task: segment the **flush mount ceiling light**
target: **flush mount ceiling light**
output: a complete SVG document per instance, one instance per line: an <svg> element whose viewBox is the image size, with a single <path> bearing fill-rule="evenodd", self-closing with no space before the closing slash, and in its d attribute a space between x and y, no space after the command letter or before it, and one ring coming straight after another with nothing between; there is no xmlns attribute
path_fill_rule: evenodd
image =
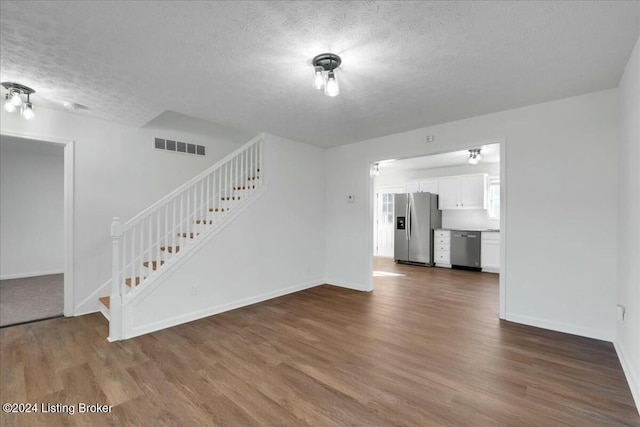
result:
<svg viewBox="0 0 640 427"><path fill-rule="evenodd" d="M469 158L468 163L474 165L478 164L478 163L481 159L481 149L469 149Z"/></svg>
<svg viewBox="0 0 640 427"><path fill-rule="evenodd" d="M339 94L339 86L335 74L335 69L341 65L341 58L337 55L330 53L323 53L313 58L312 63L314 67L315 75L314 73L313 87L319 90L324 88L324 94L333 98Z"/></svg>
<svg viewBox="0 0 640 427"><path fill-rule="evenodd" d="M11 113L15 112L19 108L23 118L30 120L34 118L35 113L33 105L30 101L30 95L36 91L26 86L17 83L9 82L0 83L8 92L5 96L5 101L4 106L5 110ZM26 95L26 101L24 98Z"/></svg>

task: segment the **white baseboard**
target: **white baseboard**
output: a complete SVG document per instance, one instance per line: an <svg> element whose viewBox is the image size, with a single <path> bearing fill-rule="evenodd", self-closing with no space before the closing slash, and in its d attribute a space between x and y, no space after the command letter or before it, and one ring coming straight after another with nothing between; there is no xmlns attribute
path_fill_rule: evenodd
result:
<svg viewBox="0 0 640 427"><path fill-rule="evenodd" d="M620 345L617 341L614 341L613 344L619 359L627 380L628 384L638 412L640 415L640 380L637 376L634 370L632 365L629 363L629 359L624 351L624 347Z"/></svg>
<svg viewBox="0 0 640 427"><path fill-rule="evenodd" d="M546 319L535 318L511 313L506 313L506 320L513 322L555 331L575 335L611 342L613 341L613 336L610 334L600 330L595 330L548 320Z"/></svg>
<svg viewBox="0 0 640 427"><path fill-rule="evenodd" d="M324 284L324 281L318 281L316 280L269 292L223 304L177 316L148 324L135 327L129 332L125 334L125 339L131 338L171 327L206 317L235 309L278 297L314 287Z"/></svg>
<svg viewBox="0 0 640 427"><path fill-rule="evenodd" d="M365 285L360 284L356 284L343 281L332 280L328 280L324 283L334 286L355 290L366 292L371 290L367 290Z"/></svg>
<svg viewBox="0 0 640 427"><path fill-rule="evenodd" d="M64 274L64 269L58 270L53 270L34 272L22 273L2 275L0 276L0 280L6 280L24 278L40 276L58 274Z"/></svg>

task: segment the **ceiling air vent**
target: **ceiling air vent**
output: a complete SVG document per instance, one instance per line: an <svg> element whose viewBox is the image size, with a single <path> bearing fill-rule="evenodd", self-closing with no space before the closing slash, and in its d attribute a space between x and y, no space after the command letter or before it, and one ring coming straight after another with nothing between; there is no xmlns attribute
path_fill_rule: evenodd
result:
<svg viewBox="0 0 640 427"><path fill-rule="evenodd" d="M154 143L154 148L160 150L168 151L178 153L202 156L206 156L206 147L202 145L199 145L188 143L172 140L159 138L155 138Z"/></svg>

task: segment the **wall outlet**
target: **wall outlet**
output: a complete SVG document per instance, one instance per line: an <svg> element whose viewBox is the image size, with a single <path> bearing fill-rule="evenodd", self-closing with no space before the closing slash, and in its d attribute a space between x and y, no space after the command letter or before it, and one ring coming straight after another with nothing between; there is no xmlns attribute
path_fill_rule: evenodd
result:
<svg viewBox="0 0 640 427"><path fill-rule="evenodd" d="M197 284L193 284L192 287L192 295L194 295L194 296L199 294L199 285Z"/></svg>
<svg viewBox="0 0 640 427"><path fill-rule="evenodd" d="M428 143L430 143L434 141L435 137L432 135L427 135L425 138L425 142Z"/></svg>
<svg viewBox="0 0 640 427"><path fill-rule="evenodd" d="M353 194L351 194L347 196L347 201L350 203L354 203L355 197Z"/></svg>

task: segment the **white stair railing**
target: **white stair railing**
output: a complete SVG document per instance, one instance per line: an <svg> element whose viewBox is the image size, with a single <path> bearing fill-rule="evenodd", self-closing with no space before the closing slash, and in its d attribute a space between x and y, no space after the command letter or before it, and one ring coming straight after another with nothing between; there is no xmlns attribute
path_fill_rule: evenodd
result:
<svg viewBox="0 0 640 427"><path fill-rule="evenodd" d="M155 278L178 253L182 255L201 238L219 227L225 218L232 213L233 209L248 199L264 183L263 158L263 136L259 135L229 155L123 224L119 218L114 218L111 225L112 247L112 286L110 300L110 340L117 340L123 337L122 307Z"/></svg>

